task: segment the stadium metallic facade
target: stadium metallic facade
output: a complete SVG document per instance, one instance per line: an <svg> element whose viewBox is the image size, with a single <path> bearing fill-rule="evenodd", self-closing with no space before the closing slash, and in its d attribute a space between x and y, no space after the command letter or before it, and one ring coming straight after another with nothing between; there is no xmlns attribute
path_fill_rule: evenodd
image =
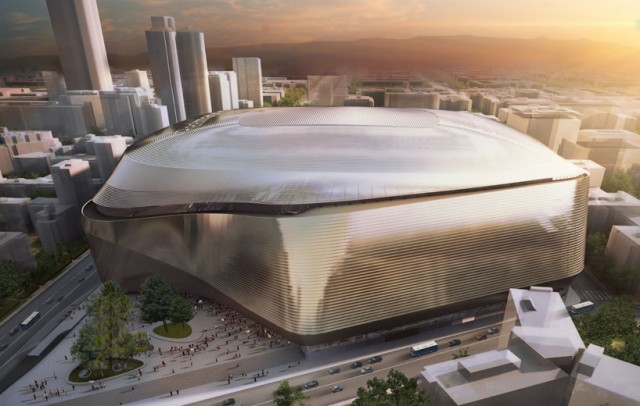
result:
<svg viewBox="0 0 640 406"><path fill-rule="evenodd" d="M583 269L588 183L587 173L560 158L537 141L489 119L466 113L406 109L336 108L265 109L209 115L166 129L128 149L109 181L83 209L83 222L101 278L119 281L125 290L134 291L151 272L166 275L182 288L225 302L299 343L313 345L413 321L506 293L510 288L566 281Z"/></svg>

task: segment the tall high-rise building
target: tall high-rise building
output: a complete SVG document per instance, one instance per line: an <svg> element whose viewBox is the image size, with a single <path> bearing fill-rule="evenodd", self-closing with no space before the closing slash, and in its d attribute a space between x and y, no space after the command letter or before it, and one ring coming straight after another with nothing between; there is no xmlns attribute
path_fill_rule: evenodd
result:
<svg viewBox="0 0 640 406"><path fill-rule="evenodd" d="M233 69L237 76L239 99L244 99L253 101L254 107L263 107L263 101L261 62L260 58L252 57L247 58L232 58Z"/></svg>
<svg viewBox="0 0 640 406"><path fill-rule="evenodd" d="M212 109L214 111L223 111L237 109L239 108L238 99L238 87L236 74L232 71L214 71L209 73L209 80Z"/></svg>
<svg viewBox="0 0 640 406"><path fill-rule="evenodd" d="M173 124L185 120L186 118L180 69L176 44L176 37L175 22L173 17L163 16L155 16L150 18L152 25L150 29L145 32L153 82L156 93L160 98L163 105L166 104L170 123Z"/></svg>
<svg viewBox="0 0 640 406"><path fill-rule="evenodd" d="M68 90L111 90L112 82L96 0L47 0L48 11L56 42L63 72Z"/></svg>
<svg viewBox="0 0 640 406"><path fill-rule="evenodd" d="M136 140L141 139L150 134L161 129L169 126L169 123L166 106L153 104L146 102L135 108L133 112L134 116L134 121L136 125Z"/></svg>
<svg viewBox="0 0 640 406"><path fill-rule="evenodd" d="M110 135L135 135L137 131L134 118L134 111L136 107L140 106L143 101L148 102L148 100L143 89L139 88L116 87L113 91L106 91L100 92L100 99L105 120L105 125L106 133Z"/></svg>
<svg viewBox="0 0 640 406"><path fill-rule="evenodd" d="M59 96L63 95L67 89L65 80L64 76L60 73L56 71L43 71L42 73L49 100L54 101L58 100Z"/></svg>
<svg viewBox="0 0 640 406"><path fill-rule="evenodd" d="M227 78L229 82L229 88L231 96L231 105L232 109L238 109L239 107L238 83L237 74L233 71L223 71Z"/></svg>
<svg viewBox="0 0 640 406"><path fill-rule="evenodd" d="M209 77L203 33L189 27L184 31L177 31L176 38L178 57L180 64L180 74L182 82L185 110L187 117L193 117L211 112L211 102L209 92Z"/></svg>

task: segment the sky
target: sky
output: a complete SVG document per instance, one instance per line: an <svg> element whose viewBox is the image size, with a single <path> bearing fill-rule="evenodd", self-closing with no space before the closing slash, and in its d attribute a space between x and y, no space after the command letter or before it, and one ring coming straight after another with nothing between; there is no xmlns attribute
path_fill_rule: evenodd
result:
<svg viewBox="0 0 640 406"><path fill-rule="evenodd" d="M189 25L204 31L207 48L234 45L325 40L352 40L366 38L408 38L437 35L469 35L509 38L587 39L626 45L640 49L640 0L372 0L97 0L108 53L134 54L146 51L144 32L150 25L150 15L166 15L175 17L178 30ZM0 58L39 54L55 54L55 46L45 0L0 0Z"/></svg>

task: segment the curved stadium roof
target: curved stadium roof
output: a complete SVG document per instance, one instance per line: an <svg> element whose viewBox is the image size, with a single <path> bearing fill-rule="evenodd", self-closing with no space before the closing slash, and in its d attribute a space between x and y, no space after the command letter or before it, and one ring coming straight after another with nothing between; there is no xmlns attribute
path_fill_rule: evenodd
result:
<svg viewBox="0 0 640 406"><path fill-rule="evenodd" d="M126 217L159 214L212 211L271 213L297 213L319 205L459 192L578 177L584 174L582 170L564 160L536 140L492 120L468 113L435 110L344 107L304 107L247 110L210 114L165 130L136 144L126 152L112 176L93 199L102 214Z"/></svg>

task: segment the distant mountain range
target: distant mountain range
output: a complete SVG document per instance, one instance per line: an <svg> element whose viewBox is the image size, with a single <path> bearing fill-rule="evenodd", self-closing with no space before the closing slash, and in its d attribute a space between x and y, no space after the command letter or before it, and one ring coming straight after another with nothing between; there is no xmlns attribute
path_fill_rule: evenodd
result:
<svg viewBox="0 0 640 406"><path fill-rule="evenodd" d="M232 57L254 56L262 59L263 76L303 76L307 74L357 73L369 71L408 71L429 73L456 70L466 70L512 72L516 73L525 71L564 76L595 77L602 79L640 79L640 49L636 48L587 40L516 39L494 38L470 36L432 36L398 40L379 38L374 38L351 41L320 41L304 43L278 43L212 48L207 49L210 70L230 70ZM146 69L149 63L146 52L135 55L108 54L109 60L113 70ZM60 64L55 56L32 56L0 61L0 65L10 68L15 67L35 66L45 68L54 68Z"/></svg>

